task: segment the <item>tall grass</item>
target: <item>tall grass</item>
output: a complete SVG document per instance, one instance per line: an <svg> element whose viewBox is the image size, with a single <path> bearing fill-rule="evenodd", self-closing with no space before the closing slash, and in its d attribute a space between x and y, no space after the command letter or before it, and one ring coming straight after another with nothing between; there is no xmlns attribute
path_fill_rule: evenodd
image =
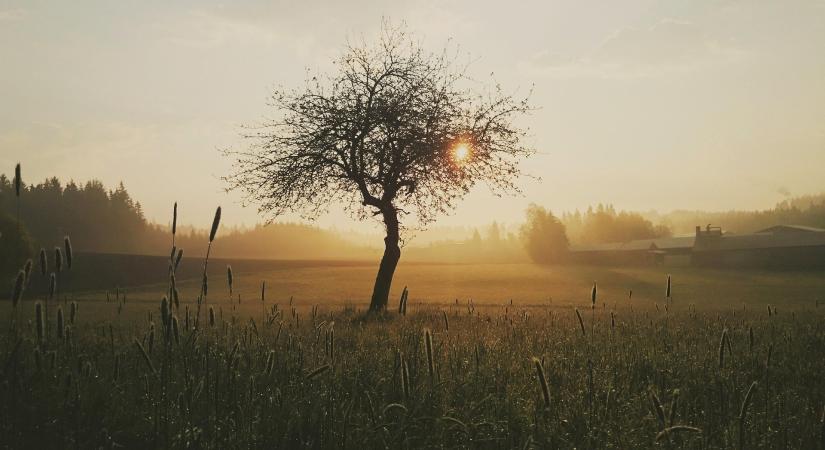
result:
<svg viewBox="0 0 825 450"><path fill-rule="evenodd" d="M778 315L772 310L704 312L674 305L662 314L640 294L632 305L598 308L598 288L594 282L589 300L580 297L571 311L548 306L467 303L467 315L461 307L441 307L418 303L406 315L407 287L399 300L399 314L364 317L349 308L340 309L290 298L260 282L261 318L254 301L233 309L221 304L207 304L207 327L192 326L190 306L197 302L198 312L208 293L207 265L220 220L218 208L210 232L202 279L178 280L175 274L181 250L176 248L158 269L161 284L168 268L169 291L162 284L152 302L129 301L118 287L112 302L78 300L56 310L56 339L49 338L47 305L55 299L63 249L69 265L71 249L57 247L52 273L41 251L40 275L49 274L49 295L26 311L17 335L0 335L0 426L0 446L18 448L540 448L819 448L825 435L823 412L825 325L822 308ZM244 279L226 268L228 293L244 292ZM590 331L586 330L580 308L591 307ZM27 276L24 269L17 276L23 290ZM22 298L14 284L11 299Z"/></svg>

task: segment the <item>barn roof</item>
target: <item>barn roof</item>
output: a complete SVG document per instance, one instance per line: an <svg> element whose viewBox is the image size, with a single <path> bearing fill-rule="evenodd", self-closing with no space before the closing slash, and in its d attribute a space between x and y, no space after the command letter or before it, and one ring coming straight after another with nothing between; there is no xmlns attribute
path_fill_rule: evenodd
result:
<svg viewBox="0 0 825 450"><path fill-rule="evenodd" d="M570 251L575 252L590 252L613 251L617 251L621 250L624 243L606 243L604 244L590 244L576 245L570 246Z"/></svg>
<svg viewBox="0 0 825 450"><path fill-rule="evenodd" d="M797 225L776 225L756 232L756 234L763 233L791 232L802 232L807 233L812 232L816 233L820 232L825 233L825 229L807 226Z"/></svg>
<svg viewBox="0 0 825 450"><path fill-rule="evenodd" d="M665 238L655 239L654 241L657 248L662 249L666 249L689 248L694 246L695 239L695 235L688 236L681 236Z"/></svg>
<svg viewBox="0 0 825 450"><path fill-rule="evenodd" d="M614 251L618 252L625 251L642 251L669 250L683 248L691 248L694 244L695 236L683 236L677 237L636 240L620 243L593 244L587 245L579 245L571 246L570 250L573 252L599 252Z"/></svg>
<svg viewBox="0 0 825 450"><path fill-rule="evenodd" d="M804 247L825 246L825 232L776 233L769 232L741 235L733 235L729 234L719 238L713 239L700 239L694 247L694 252L706 251L729 250L778 248Z"/></svg>

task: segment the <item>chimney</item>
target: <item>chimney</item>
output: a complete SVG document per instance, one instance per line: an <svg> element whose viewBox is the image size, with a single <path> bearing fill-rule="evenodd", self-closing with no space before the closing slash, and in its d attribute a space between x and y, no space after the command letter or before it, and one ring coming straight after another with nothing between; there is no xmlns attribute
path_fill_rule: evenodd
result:
<svg viewBox="0 0 825 450"><path fill-rule="evenodd" d="M701 233L701 228L700 226L696 226L695 229L696 237L699 237Z"/></svg>

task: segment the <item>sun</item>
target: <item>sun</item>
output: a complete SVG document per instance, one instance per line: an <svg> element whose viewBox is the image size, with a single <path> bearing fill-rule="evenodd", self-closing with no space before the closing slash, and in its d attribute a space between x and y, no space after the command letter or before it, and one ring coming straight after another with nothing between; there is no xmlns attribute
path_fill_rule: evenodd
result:
<svg viewBox="0 0 825 450"><path fill-rule="evenodd" d="M470 149L468 145L463 143L457 145L453 150L453 159L457 162L462 162L466 160L470 155Z"/></svg>

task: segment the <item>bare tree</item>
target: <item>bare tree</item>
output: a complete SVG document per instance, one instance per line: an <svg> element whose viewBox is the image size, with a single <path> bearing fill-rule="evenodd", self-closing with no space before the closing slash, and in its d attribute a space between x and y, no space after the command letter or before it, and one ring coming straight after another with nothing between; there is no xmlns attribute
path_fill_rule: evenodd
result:
<svg viewBox="0 0 825 450"><path fill-rule="evenodd" d="M526 100L503 93L499 86L483 87L466 76L467 65L458 64L458 58L445 50L439 54L428 53L401 27L385 26L376 45L348 44L343 55L333 62L337 70L328 76L312 76L301 89L276 90L271 100L278 116L260 125L247 128L251 144L246 150L226 152L235 160L233 173L225 178L231 188L244 192L245 203L258 204L258 210L272 218L285 212L301 212L305 218L315 218L333 204L342 204L361 218L380 216L386 229L385 248L373 290L370 311L380 311L386 308L392 278L401 254L401 218L410 213L422 227L449 210L478 182L486 182L494 193L516 191L515 179L520 175L519 160L534 152L521 143L526 131L513 125L513 119L532 110Z"/></svg>

